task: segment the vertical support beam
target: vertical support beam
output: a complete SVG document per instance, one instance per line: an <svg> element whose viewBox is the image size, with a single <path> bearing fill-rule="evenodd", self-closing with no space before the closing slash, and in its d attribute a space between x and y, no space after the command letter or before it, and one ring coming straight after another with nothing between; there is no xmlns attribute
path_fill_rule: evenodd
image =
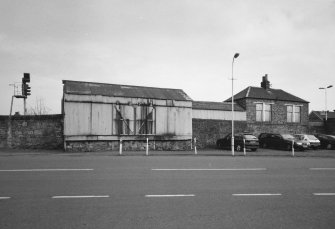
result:
<svg viewBox="0 0 335 229"><path fill-rule="evenodd" d="M150 155L148 153L149 149L148 138L146 138L146 156Z"/></svg>

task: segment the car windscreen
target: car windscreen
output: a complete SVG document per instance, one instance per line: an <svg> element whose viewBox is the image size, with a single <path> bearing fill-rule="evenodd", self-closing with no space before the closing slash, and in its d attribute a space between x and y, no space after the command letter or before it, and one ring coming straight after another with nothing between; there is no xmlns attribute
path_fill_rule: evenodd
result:
<svg viewBox="0 0 335 229"><path fill-rule="evenodd" d="M307 135L307 138L311 140L318 140L318 138L317 138L313 135Z"/></svg>
<svg viewBox="0 0 335 229"><path fill-rule="evenodd" d="M257 137L256 137L252 135L244 135L245 139L248 140L257 140Z"/></svg>
<svg viewBox="0 0 335 229"><path fill-rule="evenodd" d="M288 134L281 134L281 136L285 139L290 139L291 140L295 138L291 135L289 134Z"/></svg>

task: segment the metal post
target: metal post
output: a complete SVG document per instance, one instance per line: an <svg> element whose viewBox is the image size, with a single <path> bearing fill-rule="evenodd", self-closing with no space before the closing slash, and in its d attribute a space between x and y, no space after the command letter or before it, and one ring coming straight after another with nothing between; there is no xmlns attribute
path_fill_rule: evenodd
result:
<svg viewBox="0 0 335 229"><path fill-rule="evenodd" d="M13 95L11 100L11 104L9 117L11 117L13 104L14 95Z"/></svg>
<svg viewBox="0 0 335 229"><path fill-rule="evenodd" d="M233 69L235 57L236 59L239 55L239 53L235 53L235 54L232 61L232 80L231 78L232 82L232 129L231 140L231 144L232 156L234 156L234 82L233 84L234 80Z"/></svg>
<svg viewBox="0 0 335 229"><path fill-rule="evenodd" d="M325 115L326 122L327 120L327 116L328 118L327 112L328 114L327 109L327 88L325 88L325 111L326 115L325 113L326 117Z"/></svg>
<svg viewBox="0 0 335 229"><path fill-rule="evenodd" d="M293 158L295 155L294 152L295 154L294 149L294 140L292 140L292 154Z"/></svg>
<svg viewBox="0 0 335 229"><path fill-rule="evenodd" d="M194 143L195 155L197 155L196 141L196 138L194 138Z"/></svg>
<svg viewBox="0 0 335 229"><path fill-rule="evenodd" d="M27 113L26 104L26 98L24 98L24 115L28 114Z"/></svg>
<svg viewBox="0 0 335 229"><path fill-rule="evenodd" d="M120 139L120 144L119 151L119 155L122 155L122 139Z"/></svg>
<svg viewBox="0 0 335 229"><path fill-rule="evenodd" d="M149 145L148 142L148 138L146 138L146 156L150 155L148 154L149 148L148 150Z"/></svg>
<svg viewBox="0 0 335 229"><path fill-rule="evenodd" d="M243 139L243 143L244 147L243 148L244 152L244 156L246 156L246 150L245 143L245 139Z"/></svg>

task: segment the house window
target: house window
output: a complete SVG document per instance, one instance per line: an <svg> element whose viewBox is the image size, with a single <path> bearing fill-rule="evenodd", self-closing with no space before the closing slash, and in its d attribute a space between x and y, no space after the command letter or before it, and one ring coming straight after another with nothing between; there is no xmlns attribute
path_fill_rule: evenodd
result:
<svg viewBox="0 0 335 229"><path fill-rule="evenodd" d="M286 105L287 107L287 122L290 123L299 123L301 120L301 106L291 105Z"/></svg>
<svg viewBox="0 0 335 229"><path fill-rule="evenodd" d="M260 103L256 103L256 121L259 122L271 122L272 118L272 104Z"/></svg>

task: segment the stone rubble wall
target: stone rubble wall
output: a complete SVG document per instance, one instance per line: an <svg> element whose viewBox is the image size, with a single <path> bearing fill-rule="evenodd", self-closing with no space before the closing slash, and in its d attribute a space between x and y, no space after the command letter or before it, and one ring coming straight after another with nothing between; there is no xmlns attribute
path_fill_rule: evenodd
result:
<svg viewBox="0 0 335 229"><path fill-rule="evenodd" d="M0 116L0 148L27 149L63 149L63 115L27 115L23 116L12 116L10 121L8 116Z"/></svg>

